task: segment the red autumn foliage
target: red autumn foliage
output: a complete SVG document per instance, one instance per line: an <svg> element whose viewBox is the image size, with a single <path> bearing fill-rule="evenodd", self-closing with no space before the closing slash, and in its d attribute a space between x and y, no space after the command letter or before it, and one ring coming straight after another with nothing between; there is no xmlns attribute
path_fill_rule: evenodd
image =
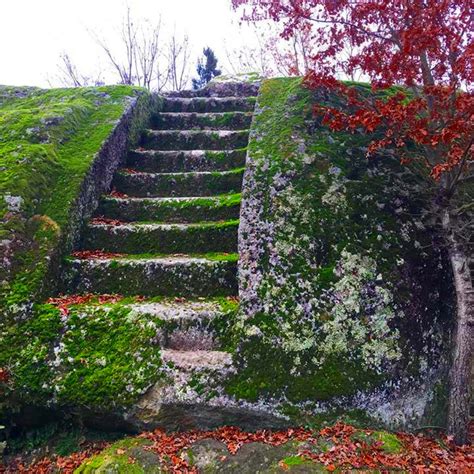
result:
<svg viewBox="0 0 474 474"><path fill-rule="evenodd" d="M427 473L449 473L453 472L468 473L474 469L474 452L472 446L456 447L446 438L442 440L444 447L439 441L423 436L417 436L400 433L396 435L405 448L401 454L388 454L384 452L380 442L370 443L357 440L353 435L360 433L370 436L374 431L366 430L359 430L349 425L338 423L332 427L323 429L319 433L300 428L277 431L266 430L249 433L234 427L226 427L211 431L194 431L176 434L167 434L160 429L140 436L154 441L149 449L156 452L164 462L170 459L172 473L198 473L196 469L191 466L178 454L185 448L195 442L204 439L214 439L226 444L230 454L234 454L246 443L259 442L277 446L292 440L304 441L310 444L317 444L322 438L329 441L334 445L326 452L316 454L308 449L301 451L298 455L325 465L327 470L331 472L337 469L402 469L406 472Z"/></svg>
<svg viewBox="0 0 474 474"><path fill-rule="evenodd" d="M90 222L93 225L101 225L116 226L125 224L124 222L117 219L107 218L102 216L98 216L93 218L92 218Z"/></svg>
<svg viewBox="0 0 474 474"><path fill-rule="evenodd" d="M114 258L118 258L124 256L124 254L118 253L105 252L100 250L85 250L81 251L76 251L71 253L74 258L90 260L91 259L105 259L103 260Z"/></svg>
<svg viewBox="0 0 474 474"><path fill-rule="evenodd" d="M305 447L297 454L301 457L324 465L329 473L338 470L345 472L355 469L399 470L412 473L472 473L474 468L474 450L472 445L454 446L448 437L436 439L421 435L417 436L403 433L396 434L404 449L398 454L388 454L382 450L382 442L364 441L374 431L357 429L352 426L340 423L317 432L301 428L291 428L279 431L262 430L255 432L247 432L235 427L225 427L210 431L193 431L166 434L162 429L143 433L139 436L149 440L153 443L145 448L157 453L164 465L168 467L170 472L182 474L198 474L196 468L190 465L181 455L181 451L200 440L212 439L225 443L231 455L235 455L244 444L256 442L277 446L292 440L305 441ZM18 472L23 473L71 473L83 460L100 450L95 445L82 452L66 457L54 457L25 466L18 460L4 468L3 472L8 473ZM322 440L333 445L325 452L318 449L311 450L312 445L317 446ZM136 463L134 459L130 457L130 464ZM279 465L285 469L284 461Z"/></svg>
<svg viewBox="0 0 474 474"><path fill-rule="evenodd" d="M53 456L49 458L46 457L38 461L34 461L30 463L26 463L19 458L14 459L5 466L0 465L0 474L51 474L56 473L67 474L71 474L88 458L98 453L107 447L109 443L101 442L95 442L83 447L84 449L79 452L73 453L68 456Z"/></svg>
<svg viewBox="0 0 474 474"><path fill-rule="evenodd" d="M458 181L457 173L462 173L473 160L474 110L474 97L472 93L474 48L472 29L472 2L468 0L427 0L423 1L373 0L363 2L315 0L233 0L234 8L243 7L243 17L250 20L270 19L282 24L282 37L290 39L305 30L318 50L311 59L315 69L307 74L305 82L308 87L335 90L346 99L346 107L340 108L319 106L314 110L319 114L323 114L325 123L336 130L355 130L361 128L369 132L380 131L384 136L372 143L368 153L373 153L382 148L393 147L399 150L414 144L419 154L410 149L410 157L415 157L428 167L433 178L438 181L443 173L455 171L450 188ZM336 77L354 78L358 73L369 78L374 92L397 85L406 88L386 100L370 98L359 93L356 87L339 82Z"/></svg>
<svg viewBox="0 0 474 474"><path fill-rule="evenodd" d="M96 301L100 304L115 303L121 300L124 296L113 294L102 294L98 295L94 294L86 294L82 295L66 295L53 298L49 298L46 303L56 306L60 311L62 315L68 315L70 306L82 304L86 304L92 301Z"/></svg>

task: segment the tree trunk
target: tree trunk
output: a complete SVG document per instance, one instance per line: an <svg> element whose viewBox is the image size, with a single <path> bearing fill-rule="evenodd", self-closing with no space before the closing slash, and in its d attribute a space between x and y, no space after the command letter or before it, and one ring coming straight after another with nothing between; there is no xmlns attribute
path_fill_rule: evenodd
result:
<svg viewBox="0 0 474 474"><path fill-rule="evenodd" d="M474 297L474 290L469 265L469 256L468 246L455 237L456 220L451 217L446 209L443 221L443 225L448 242L448 253L453 273L457 307L455 327L453 337L452 352L452 362L450 374L450 384L448 418L448 434L452 435L457 444L467 443L470 412L470 382L473 351Z"/></svg>

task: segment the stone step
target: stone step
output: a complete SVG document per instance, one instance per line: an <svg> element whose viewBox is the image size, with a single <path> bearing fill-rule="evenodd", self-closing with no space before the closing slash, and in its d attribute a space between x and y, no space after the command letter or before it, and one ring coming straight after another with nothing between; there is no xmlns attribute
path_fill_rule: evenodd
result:
<svg viewBox="0 0 474 474"><path fill-rule="evenodd" d="M219 221L239 218L241 194L235 194L200 197L147 198L139 198L104 196L101 200L97 211L97 215L126 222L154 220L165 223L173 222L180 223L189 223L207 221Z"/></svg>
<svg viewBox="0 0 474 474"><path fill-rule="evenodd" d="M185 255L151 256L143 255L85 259L77 258L68 259L65 263L62 279L63 292L70 294L87 293L118 294L126 296L142 295L147 296L178 296L182 297L203 296L225 296L237 294L237 255L203 254L205 255Z"/></svg>
<svg viewBox="0 0 474 474"><path fill-rule="evenodd" d="M142 149L130 151L127 162L128 166L139 171L156 172L177 172L200 171L211 171L228 170L245 166L246 156L246 148L232 150L196 150L166 151L146 150Z"/></svg>
<svg viewBox="0 0 474 474"><path fill-rule="evenodd" d="M221 339L222 335L221 327L231 327L239 304L226 302L225 308L220 301L206 300L202 301L190 300L181 301L181 299L169 300L165 299L159 302L143 302L132 304L128 306L133 312L148 316L160 321L159 343L163 348L182 351L201 351L218 350L222 345Z"/></svg>
<svg viewBox="0 0 474 474"><path fill-rule="evenodd" d="M174 298L163 298L144 300L128 303L122 301L98 304L93 302L81 306L76 310L85 315L94 313L98 309L109 311L118 306L123 313L124 318L134 318L140 315L140 320L150 321L154 323L158 330L155 342L162 348L183 351L199 351L220 350L227 342L238 311L238 302L233 298L204 298L196 299Z"/></svg>
<svg viewBox="0 0 474 474"><path fill-rule="evenodd" d="M193 196L204 196L228 193L235 193L240 192L243 178L243 168L227 171L205 172L152 173L133 172L131 173L123 170L116 173L114 179L114 186L116 190L129 196L142 197Z"/></svg>
<svg viewBox="0 0 474 474"><path fill-rule="evenodd" d="M255 97L194 97L190 98L172 97L166 97L163 102L162 112L195 112L199 113L218 112L247 111L253 111L256 101Z"/></svg>
<svg viewBox="0 0 474 474"><path fill-rule="evenodd" d="M154 115L152 118L151 128L164 130L169 129L196 129L219 130L237 130L248 129L251 123L252 117L252 112L226 112L216 113L172 112L164 112Z"/></svg>
<svg viewBox="0 0 474 474"><path fill-rule="evenodd" d="M230 367L232 364L232 355L222 351L207 351L203 350L191 351L181 351L168 349L161 352L162 361L184 372L190 372L208 370L221 370Z"/></svg>
<svg viewBox="0 0 474 474"><path fill-rule="evenodd" d="M142 147L147 149L162 150L194 150L198 149L217 150L222 150L246 147L248 140L248 130L227 130L223 131L207 130L153 130L149 129L144 131L142 138Z"/></svg>
<svg viewBox="0 0 474 474"><path fill-rule="evenodd" d="M209 350L181 351L166 349L161 352L162 359L167 365L167 378L159 382L149 389L143 397L135 404L130 416L141 429L151 429L158 427L173 431L198 429L207 430L222 426L238 426L251 431L261 428L283 428L288 426L292 421L276 417L271 410L260 403L242 403L225 394L226 380L236 372L230 354L223 351Z"/></svg>
<svg viewBox="0 0 474 474"><path fill-rule="evenodd" d="M166 93L166 97L181 97L185 98L198 97L218 97L237 96L242 97L255 96L258 94L259 86L259 82L254 80L245 82L241 81L235 82L216 83L198 90L191 90L173 91Z"/></svg>
<svg viewBox="0 0 474 474"><path fill-rule="evenodd" d="M83 236L82 249L97 249L107 252L117 252L130 254L149 253L176 253L237 252L238 219L229 221L182 224L134 223L115 225L93 223L88 225Z"/></svg>

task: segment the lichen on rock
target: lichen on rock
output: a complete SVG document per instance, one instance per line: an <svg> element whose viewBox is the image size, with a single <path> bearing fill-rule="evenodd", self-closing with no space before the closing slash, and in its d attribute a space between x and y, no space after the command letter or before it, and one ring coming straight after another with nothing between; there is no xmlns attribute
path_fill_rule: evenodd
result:
<svg viewBox="0 0 474 474"><path fill-rule="evenodd" d="M370 412L381 399L370 393L384 393L383 402L389 406L404 390L400 387L427 389L423 384L435 373L442 377L445 371L450 324L450 286L436 277L446 261L437 246L435 234L423 218L424 187L393 156L365 158L370 136L329 131L311 113L314 102L333 103L338 99L303 89L300 78L263 80L252 126L242 193L242 206L239 236L239 265L241 308L238 326L241 336L237 359L241 370L228 386L228 391L238 397L249 399L272 397L300 407L309 403L320 412L335 406L347 408L362 407ZM424 405L410 418L421 420L428 407ZM394 416L383 421L397 423Z"/></svg>

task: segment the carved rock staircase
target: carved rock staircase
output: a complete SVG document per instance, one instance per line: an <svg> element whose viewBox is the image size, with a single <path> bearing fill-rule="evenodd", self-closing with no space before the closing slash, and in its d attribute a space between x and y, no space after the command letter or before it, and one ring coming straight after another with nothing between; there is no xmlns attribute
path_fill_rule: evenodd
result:
<svg viewBox="0 0 474 474"><path fill-rule="evenodd" d="M175 320L175 328L164 340L161 353L162 361L174 369L174 382L165 386L154 386L141 402L141 409L150 412L154 418L161 407L168 406L168 410L161 410L159 424L181 428L185 427L189 417L178 408L195 402L176 393L198 372L223 373L231 369L232 357L205 333L205 321L222 315L222 310L213 298L237 296L237 241L241 191L249 129L255 102L255 89L250 89L238 96L201 97L199 92L175 93L164 98L162 110L154 115L149 129L144 130L140 147L130 151L125 167L116 171L111 194L102 198L95 217L88 224L79 249L68 261L63 280L64 292L71 294L96 293L146 297L166 297L158 301L139 301L133 310L155 315L162 320ZM211 426L212 408L201 407L200 416L204 421L189 426Z"/></svg>

